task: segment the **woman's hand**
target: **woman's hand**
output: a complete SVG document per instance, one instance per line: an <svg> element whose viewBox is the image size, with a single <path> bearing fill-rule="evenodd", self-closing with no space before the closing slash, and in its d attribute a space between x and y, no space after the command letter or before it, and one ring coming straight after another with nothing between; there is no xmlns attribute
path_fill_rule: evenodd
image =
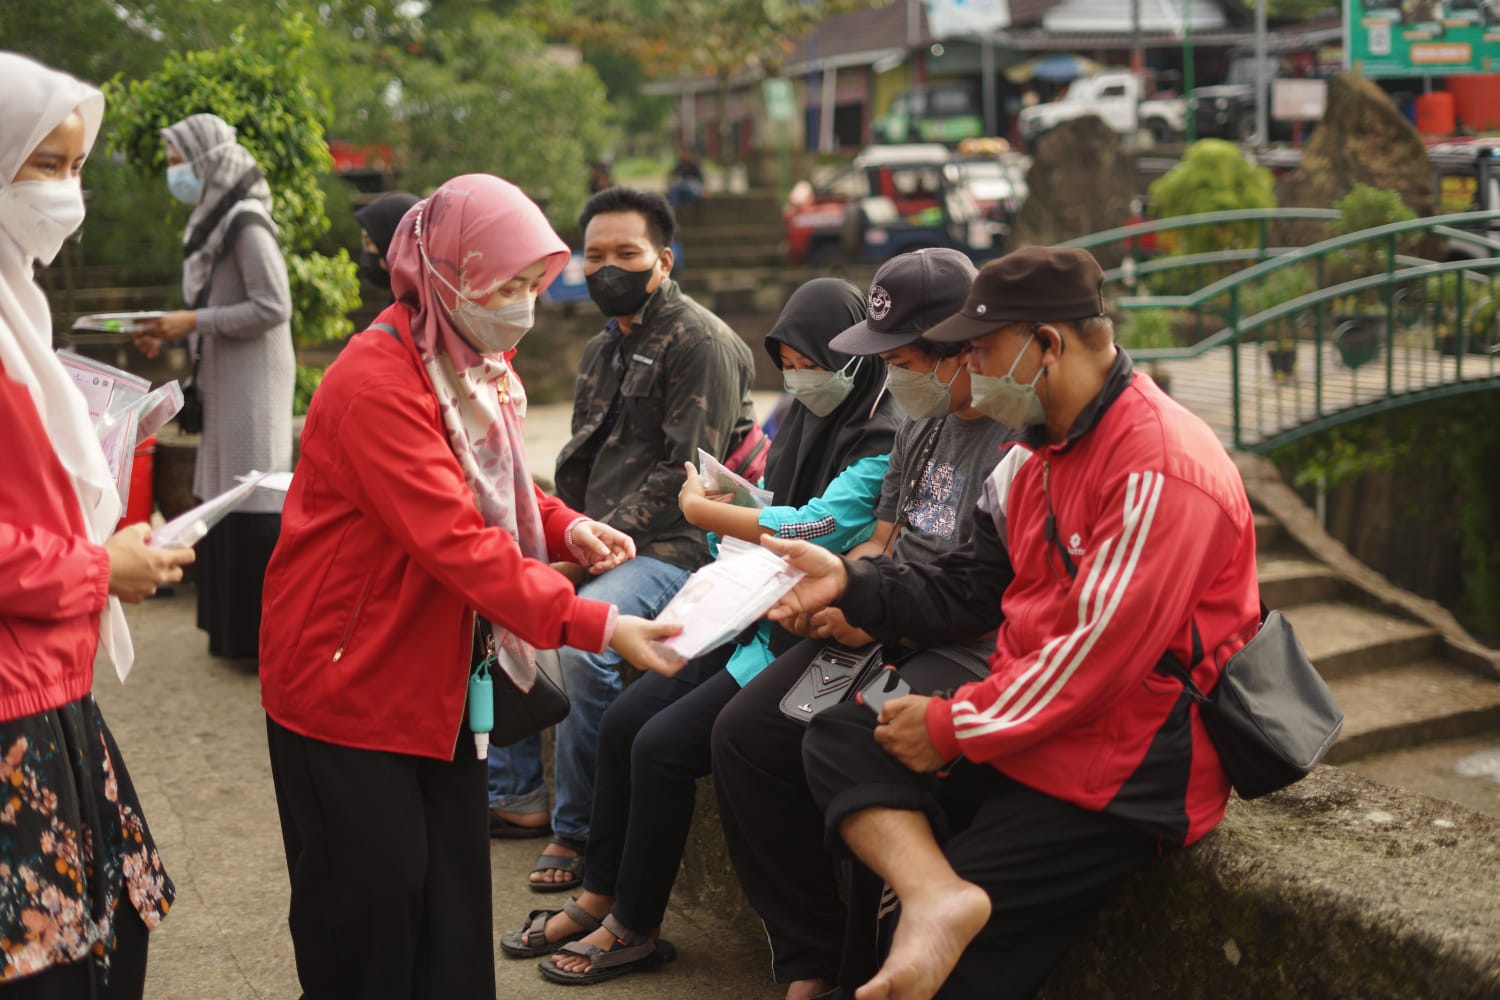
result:
<svg viewBox="0 0 1500 1000"><path fill-rule="evenodd" d="M148 358L156 358L163 344L183 339L197 329L196 312L188 309L164 313L160 318L142 321L136 328L132 335L136 345Z"/></svg>
<svg viewBox="0 0 1500 1000"><path fill-rule="evenodd" d="M684 666L685 662L660 645L661 641L683 632L683 625L650 621L636 616L620 615L609 647L624 659L639 668L671 677Z"/></svg>
<svg viewBox="0 0 1500 1000"><path fill-rule="evenodd" d="M570 539L583 555L582 564L594 575L600 574L635 557L636 549L633 538L620 530L598 521L584 520L575 523L572 528Z"/></svg>
<svg viewBox="0 0 1500 1000"><path fill-rule="evenodd" d="M696 518L702 516L695 513L703 504L711 502L718 503L732 503L733 495L727 492L708 491L696 467L690 462L685 464L685 480L679 492L679 506L688 522L703 528Z"/></svg>
<svg viewBox="0 0 1500 1000"><path fill-rule="evenodd" d="M139 603L156 592L159 585L181 581L183 574L181 567L195 561L196 553L191 547L155 548L145 544L151 530L146 523L136 523L123 528L104 543L109 556L109 593L128 603Z"/></svg>

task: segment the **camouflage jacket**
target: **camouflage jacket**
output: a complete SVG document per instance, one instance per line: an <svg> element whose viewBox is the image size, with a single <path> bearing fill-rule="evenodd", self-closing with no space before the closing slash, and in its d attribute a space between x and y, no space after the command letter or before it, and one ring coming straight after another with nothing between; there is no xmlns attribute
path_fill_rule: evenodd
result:
<svg viewBox="0 0 1500 1000"><path fill-rule="evenodd" d="M613 323L589 342L581 359L572 420L573 436L557 457L556 491L567 505L629 533L636 541L638 553L693 570L710 559L704 533L686 522L677 504L686 462L696 462L699 447L722 460L755 423L749 392L755 368L749 347L726 324L667 280L655 291L629 333L621 337Z"/></svg>

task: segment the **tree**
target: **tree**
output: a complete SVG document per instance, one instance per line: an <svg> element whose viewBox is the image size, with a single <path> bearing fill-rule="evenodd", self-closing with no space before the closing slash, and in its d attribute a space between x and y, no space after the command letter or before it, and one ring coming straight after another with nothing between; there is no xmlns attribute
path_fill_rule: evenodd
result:
<svg viewBox="0 0 1500 1000"><path fill-rule="evenodd" d="M1211 212L1275 207L1273 177L1267 169L1249 161L1233 143L1217 139L1203 139L1190 146L1181 162L1150 185L1151 213L1160 218ZM1210 227L1202 226L1175 232L1174 246L1178 252L1195 253L1247 246L1256 238L1257 228L1253 222Z"/></svg>
<svg viewBox="0 0 1500 1000"><path fill-rule="evenodd" d="M538 14L555 33L592 48L628 53L652 75L702 75L717 80L717 110L721 150L731 151L727 109L730 86L739 75L774 75L785 57L816 24L835 14L883 5L890 0L593 0L536 0Z"/></svg>
<svg viewBox="0 0 1500 1000"><path fill-rule="evenodd" d="M237 128L239 141L256 157L272 189L275 217L286 256L293 301L292 331L298 348L346 336L353 328L345 314L359 304L355 266L344 248L329 256L312 251L313 244L330 226L319 179L333 168L323 133L324 110L305 69L314 36L310 24L298 17L285 23L278 42L253 41L237 28L226 47L169 57L155 76L127 83L118 77L106 87L114 126L109 145L140 170L159 178L167 163L159 130L193 113L210 111Z"/></svg>

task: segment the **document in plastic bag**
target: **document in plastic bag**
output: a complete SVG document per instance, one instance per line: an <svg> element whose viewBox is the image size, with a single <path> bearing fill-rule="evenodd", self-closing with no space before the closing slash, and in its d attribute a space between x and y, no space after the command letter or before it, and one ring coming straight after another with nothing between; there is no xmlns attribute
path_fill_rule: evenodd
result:
<svg viewBox="0 0 1500 1000"><path fill-rule="evenodd" d="M55 352L83 396L110 471L114 477L122 505L128 503L129 485L141 413L137 409L138 403L149 396L150 382L145 378L65 349Z"/></svg>
<svg viewBox="0 0 1500 1000"><path fill-rule="evenodd" d="M252 472L243 477L240 484L172 519L162 526L153 530L148 541L149 545L162 548L194 545L205 536L212 527L248 500L270 473Z"/></svg>
<svg viewBox="0 0 1500 1000"><path fill-rule="evenodd" d="M689 660L722 645L768 612L772 606L805 575L768 549L734 538L721 540L719 558L694 573L657 617L657 621L684 625L683 632L662 642L667 657Z"/></svg>
<svg viewBox="0 0 1500 1000"><path fill-rule="evenodd" d="M161 318L165 313L161 311L134 311L90 314L76 318L71 329L85 331L133 334L147 322Z"/></svg>
<svg viewBox="0 0 1500 1000"><path fill-rule="evenodd" d="M706 451L699 449L697 468L707 490L730 494L732 505L754 509L761 509L772 504L773 494L769 491L756 486L743 477L730 470Z"/></svg>

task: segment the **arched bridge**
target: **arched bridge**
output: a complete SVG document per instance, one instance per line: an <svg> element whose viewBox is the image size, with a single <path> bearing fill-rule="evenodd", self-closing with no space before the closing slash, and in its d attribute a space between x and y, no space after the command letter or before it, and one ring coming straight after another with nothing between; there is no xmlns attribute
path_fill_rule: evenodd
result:
<svg viewBox="0 0 1500 1000"><path fill-rule="evenodd" d="M1171 395L1211 424L1227 447L1261 453L1321 430L1383 411L1448 396L1500 389L1500 241L1483 233L1500 225L1500 212L1473 212L1399 222L1292 248L1270 246L1267 235L1275 221L1336 220L1332 210L1286 209L1219 213L1162 220L1088 236L1062 245L1100 247L1119 242L1128 253L1121 265L1108 271L1109 291L1121 316L1121 340L1138 365L1166 383ZM1198 226L1231 227L1259 234L1258 246L1142 259L1143 236ZM1440 244L1475 256L1439 262L1403 251ZM1190 347L1171 347L1163 333L1170 327L1198 340Z"/></svg>

